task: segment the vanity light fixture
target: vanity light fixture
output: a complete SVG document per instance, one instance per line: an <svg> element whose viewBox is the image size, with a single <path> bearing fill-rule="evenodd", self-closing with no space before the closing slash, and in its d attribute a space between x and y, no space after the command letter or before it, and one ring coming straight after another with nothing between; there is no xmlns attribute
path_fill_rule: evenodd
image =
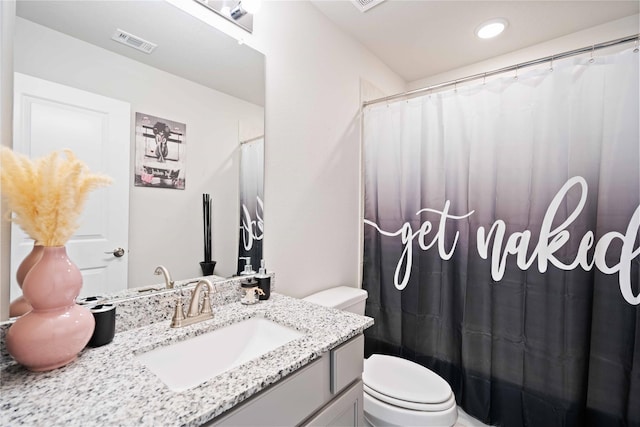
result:
<svg viewBox="0 0 640 427"><path fill-rule="evenodd" d="M249 32L252 33L253 29L253 17L259 10L263 0L192 0L204 7ZM187 0L166 0L182 8L180 4Z"/></svg>
<svg viewBox="0 0 640 427"><path fill-rule="evenodd" d="M488 39L496 37L504 31L508 25L508 21L503 18L497 18L489 20L483 23L477 28L475 32L477 37L484 39Z"/></svg>
<svg viewBox="0 0 640 427"><path fill-rule="evenodd" d="M252 14L252 15L256 14L259 10L261 6L261 0L242 0L231 10L230 15L231 17L236 20L248 13Z"/></svg>

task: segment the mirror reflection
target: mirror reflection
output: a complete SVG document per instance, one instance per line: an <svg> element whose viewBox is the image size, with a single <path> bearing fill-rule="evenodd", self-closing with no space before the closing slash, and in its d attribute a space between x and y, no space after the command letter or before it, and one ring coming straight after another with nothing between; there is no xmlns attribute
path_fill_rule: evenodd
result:
<svg viewBox="0 0 640 427"><path fill-rule="evenodd" d="M205 258L205 222L203 212L203 194L210 195L210 256L216 263L213 274L224 278L238 274L248 255L255 271L262 256L262 190L264 135L264 56L165 1L27 1L17 2L14 62L16 75L14 116L14 150L36 158L63 147L71 148L93 171L110 175L114 182L108 189L93 192L86 204L80 230L67 246L69 257L82 269L84 283L82 296L113 294L127 289L165 283L162 277L154 275L157 266L164 265L176 282L203 275L200 264ZM12 300L21 294L14 277L16 268L33 247L33 242L15 225L12 229ZM157 145L158 136L167 142Z"/></svg>
<svg viewBox="0 0 640 427"><path fill-rule="evenodd" d="M237 270L238 274L251 271L248 266L257 271L258 265L255 260L262 260L263 220L263 205L264 147L264 135L241 140L241 151L240 168L242 172L240 178L240 222L239 253Z"/></svg>

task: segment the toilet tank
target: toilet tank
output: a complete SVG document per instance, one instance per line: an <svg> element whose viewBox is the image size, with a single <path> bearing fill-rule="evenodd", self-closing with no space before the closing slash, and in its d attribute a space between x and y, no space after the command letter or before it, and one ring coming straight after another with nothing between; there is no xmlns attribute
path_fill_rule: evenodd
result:
<svg viewBox="0 0 640 427"><path fill-rule="evenodd" d="M322 291L303 298L303 300L320 305L339 309L361 315L364 315L365 309L365 305L368 294L366 290L344 286L339 286Z"/></svg>

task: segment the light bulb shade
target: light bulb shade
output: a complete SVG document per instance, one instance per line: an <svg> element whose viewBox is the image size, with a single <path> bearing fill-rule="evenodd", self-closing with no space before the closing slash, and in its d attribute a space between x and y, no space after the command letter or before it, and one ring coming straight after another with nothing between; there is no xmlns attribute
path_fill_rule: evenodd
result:
<svg viewBox="0 0 640 427"><path fill-rule="evenodd" d="M247 14L247 12L242 6L240 2L237 6L230 11L230 15L232 19L237 20Z"/></svg>
<svg viewBox="0 0 640 427"><path fill-rule="evenodd" d="M485 22L480 25L476 30L476 36L482 39L487 39L495 37L502 33L504 31L508 24L507 20L502 18L497 18Z"/></svg>

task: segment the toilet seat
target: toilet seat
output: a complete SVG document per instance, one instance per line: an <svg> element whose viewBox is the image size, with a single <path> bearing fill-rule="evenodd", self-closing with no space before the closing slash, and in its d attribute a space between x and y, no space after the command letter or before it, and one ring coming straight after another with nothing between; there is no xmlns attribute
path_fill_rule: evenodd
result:
<svg viewBox="0 0 640 427"><path fill-rule="evenodd" d="M364 392L364 417L366 426L402 427L411 426L431 426L436 427L454 426L457 419L457 407L455 404L448 409L443 411L435 412L418 411L396 407L375 398Z"/></svg>
<svg viewBox="0 0 640 427"><path fill-rule="evenodd" d="M378 354L374 354L364 361L363 383L365 392L375 398L394 406L417 411L436 412L446 410L455 405L455 398L449 385L444 379L428 369L414 362L397 357Z"/></svg>
<svg viewBox="0 0 640 427"><path fill-rule="evenodd" d="M455 397L452 392L450 396L445 402L430 404L418 403L400 400L378 392L363 384L363 389L365 393L381 401L396 407L423 412L439 412L447 410L456 405Z"/></svg>

